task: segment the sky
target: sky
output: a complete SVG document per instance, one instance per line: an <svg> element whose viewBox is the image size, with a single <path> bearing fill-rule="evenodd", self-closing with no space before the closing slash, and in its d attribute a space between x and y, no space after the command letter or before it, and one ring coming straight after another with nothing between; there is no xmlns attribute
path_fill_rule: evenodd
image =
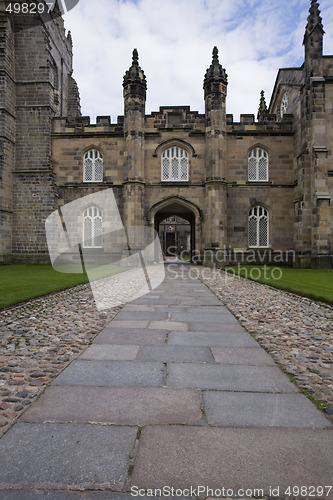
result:
<svg viewBox="0 0 333 500"><path fill-rule="evenodd" d="M133 48L137 48L139 55L139 63L147 78L147 93L146 114L159 110L160 106L189 105L193 111L204 112L203 83L204 74L211 63L213 46L218 46L220 61L228 75L227 113L234 114L234 121L239 121L240 113L257 114L261 90L265 91L266 101L268 106L279 68L302 66L304 58L303 38L311 0L80 0L79 4L64 16L66 30L71 30L74 47L74 75L80 90L82 114L91 117L91 123L95 122L96 116L111 115L113 124L123 112L123 76L131 64ZM320 8L325 31L324 42L324 54L333 55L333 0L320 0Z"/></svg>

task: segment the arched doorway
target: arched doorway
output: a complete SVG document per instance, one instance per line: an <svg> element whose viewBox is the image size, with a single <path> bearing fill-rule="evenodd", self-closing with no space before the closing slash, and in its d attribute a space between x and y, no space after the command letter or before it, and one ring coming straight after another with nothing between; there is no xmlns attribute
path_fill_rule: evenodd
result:
<svg viewBox="0 0 333 500"><path fill-rule="evenodd" d="M198 247L198 243L200 239L200 234L199 227L201 219L201 213L199 208L191 202L178 197L171 197L155 204L151 210L151 216L154 227L160 237L161 246L166 255L176 255L182 252L184 256L188 255L191 261L195 251Z"/></svg>
<svg viewBox="0 0 333 500"><path fill-rule="evenodd" d="M185 219L177 215L173 215L164 219L159 225L158 232L161 244L162 251L167 257L180 255L183 257L191 257L191 223Z"/></svg>

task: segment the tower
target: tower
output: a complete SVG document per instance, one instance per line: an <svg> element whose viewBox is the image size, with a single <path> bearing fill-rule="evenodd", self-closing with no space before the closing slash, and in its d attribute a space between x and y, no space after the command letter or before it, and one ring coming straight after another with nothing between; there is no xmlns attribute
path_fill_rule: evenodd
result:
<svg viewBox="0 0 333 500"><path fill-rule="evenodd" d="M138 51L134 48L133 53L132 66L126 71L123 82L124 108L124 127L125 149L125 162L124 160L125 179L123 192L124 198L124 222L125 226L140 226L144 225L144 205L143 201L144 193L144 163L145 155L144 151L145 141L144 133L145 119L145 109L147 84L145 75L138 62ZM135 242L139 244L144 242Z"/></svg>
<svg viewBox="0 0 333 500"><path fill-rule="evenodd" d="M296 244L303 265L311 265L317 267L329 265L331 223L330 218L330 199L328 181L327 154L328 156L327 142L328 112L326 108L325 98L328 84L324 75L329 73L329 69L325 67L325 60L323 56L323 39L324 31L318 2L312 0L304 36L305 59L304 66L304 84L301 89L301 150L299 174L299 189L301 189L302 205L298 230L298 240Z"/></svg>
<svg viewBox="0 0 333 500"><path fill-rule="evenodd" d="M0 232L5 236L0 249L0 260L4 262L49 262L44 227L45 219L57 207L58 199L54 176L51 141L51 124L54 117L80 113L79 99L76 84L72 76L72 46L71 37L66 35L63 21L61 17L18 14L11 14L5 11L4 2L0 2L0 37L2 49L0 60L0 72L4 75L5 83L2 89L3 104L0 114L0 198L2 202L0 206ZM5 152L1 158L1 148Z"/></svg>
<svg viewBox="0 0 333 500"><path fill-rule="evenodd" d="M226 165L227 154L226 147L227 142L226 137L226 107L227 85L228 84L226 70L220 65L217 46L213 48L212 62L205 75L204 82L205 116L206 146L206 207L205 214L208 219L205 225L205 236L206 248L217 249L222 247L226 244L227 230L227 222Z"/></svg>

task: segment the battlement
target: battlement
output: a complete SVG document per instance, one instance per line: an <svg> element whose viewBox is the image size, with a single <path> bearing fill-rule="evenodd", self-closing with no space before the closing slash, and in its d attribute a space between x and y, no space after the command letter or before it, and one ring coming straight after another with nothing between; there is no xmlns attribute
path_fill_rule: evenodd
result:
<svg viewBox="0 0 333 500"><path fill-rule="evenodd" d="M77 117L68 119L67 117L58 117L53 119L52 124L52 134L72 134L93 133L116 134L124 134L124 117L120 115L117 119L117 123L111 123L111 116L98 116L96 119L96 124L91 124L91 120L89 116L77 116Z"/></svg>
<svg viewBox="0 0 333 500"><path fill-rule="evenodd" d="M196 111L191 111L189 106L164 106L158 111L145 116L145 132L157 132L161 130L189 130L195 133L205 133L205 116ZM226 115L227 132L241 134L261 134L266 133L289 134L293 134L293 115L289 114L285 114L282 119L278 119L277 115L266 113L259 121L255 121L255 114L240 114L240 122L234 122L232 113ZM53 134L59 134L92 133L115 134L124 134L124 115L117 116L117 123L111 123L111 116L105 116L97 116L95 124L92 124L89 116L78 116L74 118L58 117L53 119Z"/></svg>
<svg viewBox="0 0 333 500"><path fill-rule="evenodd" d="M289 114L285 114L282 119L279 119L277 115L267 113L262 116L259 121L255 121L255 114L240 114L240 122L234 122L232 114L226 114L227 131L228 133L247 134L277 133L282 134L292 134L294 129L293 122L293 115Z"/></svg>
<svg viewBox="0 0 333 500"><path fill-rule="evenodd" d="M161 106L158 112L153 112L149 115L146 116L146 122L149 129L183 129L202 130L205 126L205 116L197 111L192 111L189 106Z"/></svg>

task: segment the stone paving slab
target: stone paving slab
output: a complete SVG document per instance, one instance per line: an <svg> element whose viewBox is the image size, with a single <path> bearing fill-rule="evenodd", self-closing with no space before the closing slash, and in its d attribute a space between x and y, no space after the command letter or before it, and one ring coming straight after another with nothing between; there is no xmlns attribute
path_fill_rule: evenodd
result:
<svg viewBox="0 0 333 500"><path fill-rule="evenodd" d="M230 315L226 321L223 321L223 317L220 318L220 321L216 322L208 321L209 322L203 321L195 321L189 322L189 331L195 332L197 331L202 332L206 331L207 332L219 332L224 334L233 332L238 333L247 333L245 329L239 324L235 318L234 318Z"/></svg>
<svg viewBox="0 0 333 500"><path fill-rule="evenodd" d="M163 346L143 346L137 359L139 361L151 361L174 362L213 362L214 359L209 348L208 347L188 346L182 346L167 345Z"/></svg>
<svg viewBox="0 0 333 500"><path fill-rule="evenodd" d="M9 485L13 486L18 485L22 488L68 489L68 487L95 489L102 486L120 492L124 485L127 475L129 463L129 456L135 444L137 429L133 427L113 427L76 424L38 424L18 423L5 434L0 442L0 489L6 489Z"/></svg>
<svg viewBox="0 0 333 500"><path fill-rule="evenodd" d="M211 325L211 323L220 325L222 327L227 324L228 326L231 324L239 325L237 319L233 316L226 310L226 312L222 311L218 313L207 313L201 312L197 307L195 312L185 312L180 309L176 312L170 312L170 321L184 321L192 323L203 323L207 327ZM205 328L199 328L202 330L206 329Z"/></svg>
<svg viewBox="0 0 333 500"><path fill-rule="evenodd" d="M124 310L125 310L128 312L154 312L156 309L157 308L153 306L137 305L130 303L129 303L125 306Z"/></svg>
<svg viewBox="0 0 333 500"><path fill-rule="evenodd" d="M84 491L72 492L61 490L63 491L29 490L20 490L10 491L0 491L0 496L1 500L133 500L134 497L129 494L116 493L99 491ZM140 500L148 500L148 497L143 497L139 496ZM168 500L165 497L164 500Z"/></svg>
<svg viewBox="0 0 333 500"><path fill-rule="evenodd" d="M149 328L154 329L158 329L167 330L172 331L170 330L179 331L188 331L189 329L188 324L185 322L164 321L163 321L151 321Z"/></svg>
<svg viewBox="0 0 333 500"><path fill-rule="evenodd" d="M204 297L199 298L191 297L184 298L181 302L181 304L187 305L192 307L203 306L217 306L221 305L221 303L216 297L212 295L212 296L206 298Z"/></svg>
<svg viewBox="0 0 333 500"><path fill-rule="evenodd" d="M203 396L205 407L205 414L208 423L213 426L252 427L308 427L313 428L317 427L321 428L330 427L330 423L304 395L300 394L285 394L226 392L218 391L204 391Z"/></svg>
<svg viewBox="0 0 333 500"><path fill-rule="evenodd" d="M175 332L171 331L168 336L168 344L171 345L205 346L212 347L210 346L241 347L251 347L260 349L259 344L245 331L238 333L234 332L230 333L210 332L202 331L204 332Z"/></svg>
<svg viewBox="0 0 333 500"><path fill-rule="evenodd" d="M135 300L131 301L131 305L144 305L148 306L161 305L179 305L180 301L178 298L172 297L173 298L165 297L156 297L150 296L149 294L145 296Z"/></svg>
<svg viewBox="0 0 333 500"><path fill-rule="evenodd" d="M140 348L139 346L131 345L117 345L93 344L80 355L80 360L97 360L120 361L133 360L136 358Z"/></svg>
<svg viewBox="0 0 333 500"><path fill-rule="evenodd" d="M135 328L144 329L148 327L149 321L147 320L121 320L116 317L109 325L112 325L113 330L114 329L116 328L127 329Z"/></svg>
<svg viewBox="0 0 333 500"><path fill-rule="evenodd" d="M158 330L134 328L123 330L125 329L114 329L111 327L107 327L93 340L93 344L104 344L127 345L162 345L166 343L167 330Z"/></svg>
<svg viewBox="0 0 333 500"><path fill-rule="evenodd" d="M112 387L50 386L35 404L30 407L22 416L22 421L35 422L59 422L95 423L142 426L150 424L193 424L202 419L199 392L193 389L176 389L151 387L147 388L135 387L116 388Z"/></svg>
<svg viewBox="0 0 333 500"><path fill-rule="evenodd" d="M205 297L200 297L200 298L188 296L178 296L178 297L173 294L172 296L161 296L158 298L154 298L148 295L139 299L132 301L131 304L138 305L172 305L176 306L178 305L199 306L218 306L222 303L213 295Z"/></svg>
<svg viewBox="0 0 333 500"><path fill-rule="evenodd" d="M98 386L161 386L163 383L163 375L164 367L163 363L151 362L117 361L100 361L76 360L69 365L52 383L52 385L75 385Z"/></svg>
<svg viewBox="0 0 333 500"><path fill-rule="evenodd" d="M212 428L193 426L147 426L142 432L131 481L132 485L137 485L143 488L154 488L166 484L179 488L188 488L192 486L206 485L212 488L232 488L236 491L240 488L263 488L266 495L270 487L280 486L282 492L290 485L330 485L332 477L333 447L332 435L330 431L321 429L239 428ZM333 498L332 491L329 498Z"/></svg>
<svg viewBox="0 0 333 500"><path fill-rule="evenodd" d="M159 321L168 319L168 313L166 308L164 312L160 311L134 311L128 310L126 305L123 310L116 315L115 321L120 320L122 321L127 320L132 320L136 322L139 320L146 320L150 321L157 320Z"/></svg>
<svg viewBox="0 0 333 500"><path fill-rule="evenodd" d="M287 376L282 373L278 367L234 365L220 365L185 363L169 363L168 366L167 386L174 387L187 387L203 389L211 389L246 392L280 392L291 393L298 392L296 386L290 382Z"/></svg>
<svg viewBox="0 0 333 500"><path fill-rule="evenodd" d="M212 347L211 350L215 359L217 363L231 364L242 365L254 365L259 366L261 365L276 366L273 358L262 349L255 348L249 347L244 348L240 347L232 348L234 347Z"/></svg>

